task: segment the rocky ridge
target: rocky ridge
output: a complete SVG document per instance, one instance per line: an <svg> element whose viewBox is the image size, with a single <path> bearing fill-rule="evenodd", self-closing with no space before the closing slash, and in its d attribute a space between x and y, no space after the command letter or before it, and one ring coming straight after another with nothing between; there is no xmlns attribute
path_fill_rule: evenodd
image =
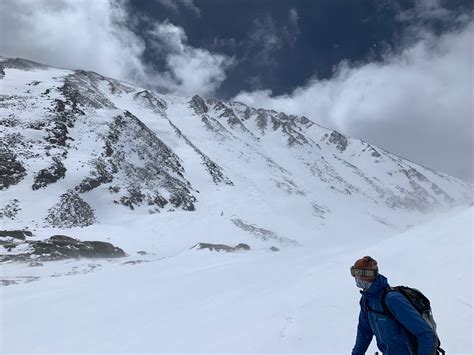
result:
<svg viewBox="0 0 474 355"><path fill-rule="evenodd" d="M249 107L242 103L205 99L196 95L190 98L173 98L83 70L72 71L54 68L22 59L0 58L3 75L0 96L0 124L2 128L0 144L0 191L1 195L0 213L1 219L64 228L83 227L100 222L108 210L124 208L142 213L199 209L200 189L218 189L222 186L239 189L236 183L247 169L250 173L258 170L267 190L301 198L316 218L323 219L332 212L327 203L335 197L349 201L352 196L357 196L376 206L382 204L390 209L423 212L438 206L452 206L470 194L472 185L407 161L370 144L322 127L310 119L275 111ZM50 202L46 209L34 211L24 201L25 196L36 196ZM234 221L239 228L250 230L252 225ZM198 182L206 180L214 184L214 188ZM254 228L252 233L271 236Z"/></svg>

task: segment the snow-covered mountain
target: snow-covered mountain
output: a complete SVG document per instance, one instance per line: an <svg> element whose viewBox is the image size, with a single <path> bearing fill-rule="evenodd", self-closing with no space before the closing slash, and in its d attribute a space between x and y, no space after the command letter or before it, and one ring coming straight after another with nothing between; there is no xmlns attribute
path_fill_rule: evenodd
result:
<svg viewBox="0 0 474 355"><path fill-rule="evenodd" d="M348 270L354 260L368 253L378 260L381 270L395 284L403 283L421 289L431 298L441 340L448 353L472 353L472 206L472 185L409 161L370 144L317 125L318 117L308 118L195 96L179 97L160 94L87 71L60 69L21 59L0 58L0 353L216 353L349 353L355 337L359 296Z"/></svg>
<svg viewBox="0 0 474 355"><path fill-rule="evenodd" d="M235 102L166 96L90 72L58 69L21 59L2 58L1 65L5 74L0 83L1 166L0 171L1 215L6 224L13 222L34 227L52 226L62 227L85 226L95 223L111 223L129 209L141 214L179 210L192 211L205 208L216 199L216 194L235 200L235 210L228 211L238 219L258 201L267 212L284 214L287 209L296 210L303 216L318 222L362 208L377 221L386 225L392 225L392 216L452 206L468 198L472 187L464 182L413 163L365 142L319 126L316 117L311 119L251 107Z"/></svg>

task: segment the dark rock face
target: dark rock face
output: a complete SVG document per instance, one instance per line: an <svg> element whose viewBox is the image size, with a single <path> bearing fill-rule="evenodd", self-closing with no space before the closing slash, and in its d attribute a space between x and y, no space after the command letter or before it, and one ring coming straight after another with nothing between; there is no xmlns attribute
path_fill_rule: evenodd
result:
<svg viewBox="0 0 474 355"><path fill-rule="evenodd" d="M128 185L119 191L120 196L116 202L132 209L139 205L155 206L151 211L156 212L169 203L174 208L179 208L189 211L194 211L196 199L191 192L191 183L184 178L184 169L178 156L167 146L146 126L135 116L126 110L123 115L116 116L110 126L110 130L106 138L105 151L102 157L105 163L103 170L113 173L119 171L123 174ZM134 159L128 158L135 152L141 164L134 163ZM165 189L170 198L165 199L162 195Z"/></svg>
<svg viewBox="0 0 474 355"><path fill-rule="evenodd" d="M0 190L5 189L12 185L14 185L21 181L26 175L26 170L20 161L17 160L17 156L8 148L0 145Z"/></svg>
<svg viewBox="0 0 474 355"><path fill-rule="evenodd" d="M103 94L98 86L101 80L106 79L99 74L88 71L78 70L73 74L69 75L65 78L63 87L60 89L64 96L74 104L74 106L91 107L96 109L105 108L115 108L115 105Z"/></svg>
<svg viewBox="0 0 474 355"><path fill-rule="evenodd" d="M91 172L91 176L84 179L79 185L75 187L75 190L81 193L87 192L103 184L109 183L113 181L113 166L108 166L107 162L102 158L96 158L91 164L95 169Z"/></svg>
<svg viewBox="0 0 474 355"><path fill-rule="evenodd" d="M48 210L48 215L46 218L48 225L55 227L67 228L78 227L84 227L93 224L96 220L93 209L84 200L80 198L76 192L72 191L68 191L68 192L60 196L60 201L54 206Z"/></svg>
<svg viewBox="0 0 474 355"><path fill-rule="evenodd" d="M35 177L34 183L31 188L34 190L45 187L50 184L55 182L64 177L66 172L66 169L61 161L58 157L53 157L53 165L45 169L40 170Z"/></svg>
<svg viewBox="0 0 474 355"><path fill-rule="evenodd" d="M203 114L208 112L209 110L205 102L200 96L196 95L194 96L193 96L190 102L191 109L192 108L193 108L197 114Z"/></svg>
<svg viewBox="0 0 474 355"><path fill-rule="evenodd" d="M0 219L3 218L15 219L15 218L17 214L21 209L19 205L19 200L17 199L13 199L8 202L3 208L0 208Z"/></svg>
<svg viewBox="0 0 474 355"><path fill-rule="evenodd" d="M56 235L42 241L25 241L30 247L30 251L22 254L8 255L4 255L0 257L0 261L27 261L34 258L34 262L29 266L43 266L37 261L43 261L58 260L74 258L115 258L127 256L121 248L116 247L110 243L98 241L83 241L70 237L62 235Z"/></svg>
<svg viewBox="0 0 474 355"><path fill-rule="evenodd" d="M343 135L340 133L336 131L332 131L332 132L329 137L329 142L335 144L338 150L342 152L346 150L348 143L347 138Z"/></svg>
<svg viewBox="0 0 474 355"><path fill-rule="evenodd" d="M149 91L148 90L144 90L134 95L134 99L141 102L146 106L159 113L163 113L166 110L167 106L166 102Z"/></svg>
<svg viewBox="0 0 474 355"><path fill-rule="evenodd" d="M234 247L237 250L250 250L250 246L248 244L242 243L240 243Z"/></svg>
<svg viewBox="0 0 474 355"><path fill-rule="evenodd" d="M233 252L239 250L250 250L250 246L246 244L242 243L239 244L234 247L222 244L203 243L199 243L192 248L201 249L209 249L210 251L214 251L214 250L219 252L222 251L229 252Z"/></svg>
<svg viewBox="0 0 474 355"><path fill-rule="evenodd" d="M30 237L33 235L31 231L23 230L2 230L4 231L0 231L0 237L9 237L21 240L25 240L27 238L25 237Z"/></svg>

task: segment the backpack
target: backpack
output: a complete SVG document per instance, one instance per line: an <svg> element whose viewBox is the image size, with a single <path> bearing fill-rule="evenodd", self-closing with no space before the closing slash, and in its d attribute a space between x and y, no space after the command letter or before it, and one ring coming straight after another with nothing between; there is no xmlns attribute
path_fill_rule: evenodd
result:
<svg viewBox="0 0 474 355"><path fill-rule="evenodd" d="M433 317L429 299L419 290L405 286L398 286L394 287L388 287L382 291L381 300L381 304L387 316L398 323L404 328L398 321L391 312L388 307L385 299L388 292L398 292L405 296L410 303L419 313L423 319L433 330L436 336L436 354L445 354L445 351L440 347L441 343L437 334L436 329L437 327ZM417 340L410 332L406 331L406 333L410 339L411 344L416 353L417 351Z"/></svg>

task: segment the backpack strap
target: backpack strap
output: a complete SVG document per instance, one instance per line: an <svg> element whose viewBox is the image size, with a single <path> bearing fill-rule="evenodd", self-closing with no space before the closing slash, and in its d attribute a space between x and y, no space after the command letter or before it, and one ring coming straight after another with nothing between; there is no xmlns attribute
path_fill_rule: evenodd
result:
<svg viewBox="0 0 474 355"><path fill-rule="evenodd" d="M390 287L386 287L388 288L383 289L381 295L381 303L383 310L384 311L379 311L372 309L369 305L368 300L366 297L364 300L365 311L368 313L369 312L375 313L386 316L393 320L397 321L396 319L386 304L385 299L387 292L392 291L396 291Z"/></svg>
<svg viewBox="0 0 474 355"><path fill-rule="evenodd" d="M397 290L391 287L386 287L382 292L380 301L385 315L389 317L391 319L399 323L395 316L393 314L388 307L386 303L386 296L388 292L392 292L397 291Z"/></svg>

